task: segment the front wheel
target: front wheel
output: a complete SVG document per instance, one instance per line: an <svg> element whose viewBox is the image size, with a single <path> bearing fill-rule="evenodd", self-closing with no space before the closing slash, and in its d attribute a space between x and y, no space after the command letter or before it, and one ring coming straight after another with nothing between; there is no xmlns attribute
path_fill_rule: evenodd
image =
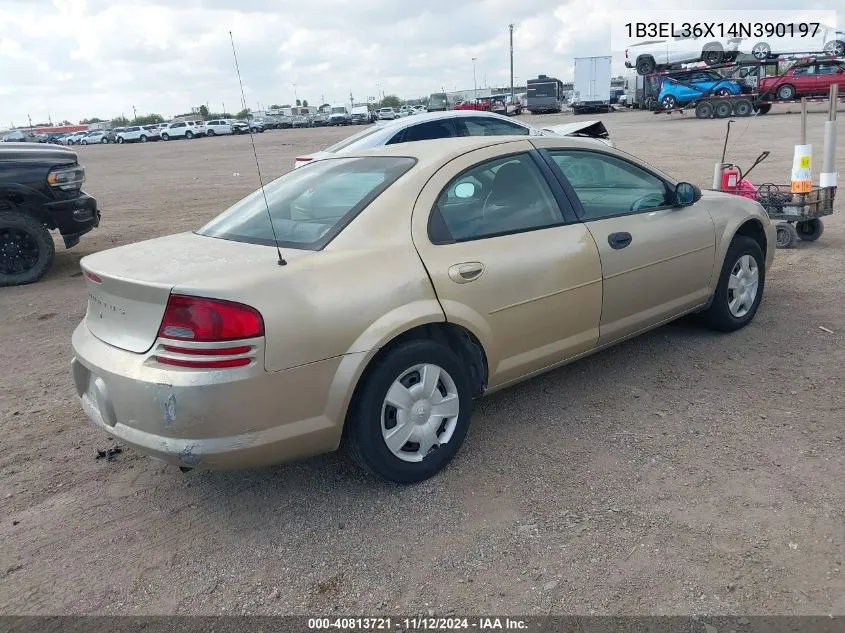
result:
<svg viewBox="0 0 845 633"><path fill-rule="evenodd" d="M667 95L661 100L661 104L664 109L669 110L675 109L677 106L677 101L675 97L671 95Z"/></svg>
<svg viewBox="0 0 845 633"><path fill-rule="evenodd" d="M762 61L766 59L770 56L771 52L771 47L765 42L758 42L752 49L752 56L758 60Z"/></svg>
<svg viewBox="0 0 845 633"><path fill-rule="evenodd" d="M718 48L711 48L702 52L701 59L709 66L710 66L722 63L724 60L724 54L722 50Z"/></svg>
<svg viewBox="0 0 845 633"><path fill-rule="evenodd" d="M194 135L191 131L187 131L185 134L185 138L188 139L192 139Z"/></svg>
<svg viewBox="0 0 845 633"><path fill-rule="evenodd" d="M108 144L109 140L107 137L103 137L101 140L101 144Z"/></svg>
<svg viewBox="0 0 845 633"><path fill-rule="evenodd" d="M209 136L210 137L215 135L215 131L213 129L209 129L207 132L207 136Z"/></svg>
<svg viewBox="0 0 845 633"><path fill-rule="evenodd" d="M124 137L118 137L117 140L118 143L121 144L125 143L125 141Z"/></svg>
<svg viewBox="0 0 845 633"><path fill-rule="evenodd" d="M24 213L14 211L11 203L0 202L0 209L12 209L8 211L0 211L0 287L29 284L36 282L44 276L53 263L55 248L53 240L49 232L43 224L34 218Z"/></svg>
<svg viewBox="0 0 845 633"><path fill-rule="evenodd" d="M786 101L795 99L796 94L796 90L792 85L786 84L779 87L776 94L777 99Z"/></svg>
<svg viewBox="0 0 845 633"><path fill-rule="evenodd" d="M824 45L823 51L827 54L832 56L839 57L845 57L845 41L841 40L832 40Z"/></svg>
<svg viewBox="0 0 845 633"><path fill-rule="evenodd" d="M88 143L88 141L86 140L82 140L81 143L83 145L87 145Z"/></svg>
<svg viewBox="0 0 845 633"><path fill-rule="evenodd" d="M413 340L401 344L388 351L365 376L359 386L344 429L344 440L354 460L360 465L385 479L400 483L412 483L424 480L436 474L454 458L466 436L472 411L472 393L464 366L450 348L431 340Z"/></svg>
<svg viewBox="0 0 845 633"><path fill-rule="evenodd" d="M145 143L148 141L148 137L145 135L141 135L139 140L141 141L139 142Z"/></svg>
<svg viewBox="0 0 845 633"><path fill-rule="evenodd" d="M642 56L637 59L636 64L636 70L639 75L646 75L652 73L656 70L656 64L654 58L650 56Z"/></svg>
<svg viewBox="0 0 845 633"><path fill-rule="evenodd" d="M161 136L161 139L164 141L168 141L170 138L169 134L165 133L164 132Z"/></svg>
<svg viewBox="0 0 845 633"><path fill-rule="evenodd" d="M704 315L709 327L720 331L729 332L740 329L748 324L754 317L762 299L765 281L765 261L762 250L758 242L748 237L738 235L733 238L727 252L712 303Z"/></svg>

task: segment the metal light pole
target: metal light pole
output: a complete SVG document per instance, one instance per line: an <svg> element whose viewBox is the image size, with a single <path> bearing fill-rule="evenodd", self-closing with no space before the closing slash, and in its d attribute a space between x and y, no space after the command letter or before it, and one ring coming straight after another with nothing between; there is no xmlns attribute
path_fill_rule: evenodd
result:
<svg viewBox="0 0 845 633"><path fill-rule="evenodd" d="M296 83L293 83L292 85L294 89L295 96L294 103L293 105L295 106L298 98L297 94Z"/></svg>
<svg viewBox="0 0 845 633"><path fill-rule="evenodd" d="M134 105L132 106L133 110L133 120L137 120L137 114L135 106Z"/></svg>
<svg viewBox="0 0 845 633"><path fill-rule="evenodd" d="M510 71L511 103L515 102L514 101L514 90L513 67L513 36L514 24L509 24L510 42Z"/></svg>
<svg viewBox="0 0 845 633"><path fill-rule="evenodd" d="M477 57L473 57L472 59L473 65L473 70L474 92L474 98L477 103L477 93L476 70L476 63Z"/></svg>

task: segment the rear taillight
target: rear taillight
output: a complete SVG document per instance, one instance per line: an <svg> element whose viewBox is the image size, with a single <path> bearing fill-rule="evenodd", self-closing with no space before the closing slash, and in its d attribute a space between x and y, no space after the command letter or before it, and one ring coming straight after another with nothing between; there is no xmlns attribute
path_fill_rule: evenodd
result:
<svg viewBox="0 0 845 633"><path fill-rule="evenodd" d="M258 311L248 306L234 302L183 295L170 295L158 334L161 338L201 342L213 342L248 339L263 336L264 332L263 319Z"/></svg>
<svg viewBox="0 0 845 633"><path fill-rule="evenodd" d="M221 369L247 366L254 360L257 348L253 345L224 345L229 341L239 341L264 336L264 324L260 313L253 308L242 304L228 301L183 295L170 295L158 334L160 338L184 343L177 345L162 341L153 359L160 364L193 369Z"/></svg>
<svg viewBox="0 0 845 633"><path fill-rule="evenodd" d="M85 277L94 283L100 284L102 283L102 279L97 275L89 271L85 271Z"/></svg>

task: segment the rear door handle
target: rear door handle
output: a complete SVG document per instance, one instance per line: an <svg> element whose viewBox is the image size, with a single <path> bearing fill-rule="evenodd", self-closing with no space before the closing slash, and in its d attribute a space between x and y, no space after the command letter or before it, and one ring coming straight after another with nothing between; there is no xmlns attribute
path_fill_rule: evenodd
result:
<svg viewBox="0 0 845 633"><path fill-rule="evenodd" d="M465 262L467 263L456 264L449 267L448 272L450 279L456 283L467 283L478 279L483 273L485 268L483 264L479 262Z"/></svg>
<svg viewBox="0 0 845 633"><path fill-rule="evenodd" d="M609 235L607 239L610 247L616 250L622 249L631 244L632 240L631 234L627 232L617 232Z"/></svg>

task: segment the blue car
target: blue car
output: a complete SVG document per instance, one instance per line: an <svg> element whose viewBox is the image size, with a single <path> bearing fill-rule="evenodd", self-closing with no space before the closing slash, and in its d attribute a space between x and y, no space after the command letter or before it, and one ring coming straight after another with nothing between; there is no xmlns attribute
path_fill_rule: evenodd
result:
<svg viewBox="0 0 845 633"><path fill-rule="evenodd" d="M663 79L658 101L664 109L671 109L685 106L705 96L735 96L741 94L742 89L739 83L725 78L716 71L708 70L697 70L667 74Z"/></svg>

